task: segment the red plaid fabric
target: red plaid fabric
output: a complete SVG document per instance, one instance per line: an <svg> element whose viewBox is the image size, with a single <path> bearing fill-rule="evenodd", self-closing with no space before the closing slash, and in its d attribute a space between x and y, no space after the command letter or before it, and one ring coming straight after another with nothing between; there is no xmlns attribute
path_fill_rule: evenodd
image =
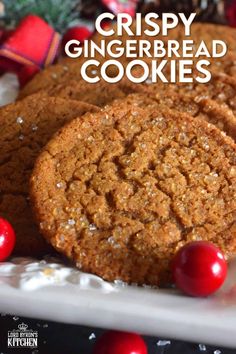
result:
<svg viewBox="0 0 236 354"><path fill-rule="evenodd" d="M0 56L7 58L17 63L24 65L34 65L41 68L48 66L54 61L60 42L60 35L42 19L34 15L30 15L25 17L16 29L6 40L0 47Z"/></svg>
<svg viewBox="0 0 236 354"><path fill-rule="evenodd" d="M22 85L26 83L37 71L53 63L58 53L60 41L60 35L50 26L43 20L39 17L34 15L29 15L24 18L16 29L9 33L2 33L0 39L1 43L0 48L0 71L8 71L17 73Z"/></svg>

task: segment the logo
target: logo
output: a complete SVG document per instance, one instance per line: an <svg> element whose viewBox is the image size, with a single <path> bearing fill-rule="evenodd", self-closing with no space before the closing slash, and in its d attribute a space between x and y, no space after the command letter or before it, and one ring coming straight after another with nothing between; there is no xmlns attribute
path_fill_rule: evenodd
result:
<svg viewBox="0 0 236 354"><path fill-rule="evenodd" d="M22 348L33 348L31 349L37 348L38 344L38 332L30 329L28 329L28 325L24 323L22 323L18 325L18 329L15 329L11 331L8 331L8 349L9 347Z"/></svg>

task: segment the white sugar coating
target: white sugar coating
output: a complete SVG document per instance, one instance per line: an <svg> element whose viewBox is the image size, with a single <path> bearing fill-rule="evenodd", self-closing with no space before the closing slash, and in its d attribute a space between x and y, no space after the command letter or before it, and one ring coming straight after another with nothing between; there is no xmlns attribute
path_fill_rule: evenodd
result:
<svg viewBox="0 0 236 354"><path fill-rule="evenodd" d="M24 141L24 135L21 134L21 136L20 134L18 139L22 141L23 139Z"/></svg>
<svg viewBox="0 0 236 354"><path fill-rule="evenodd" d="M212 353L215 354L221 354L222 353L221 350L216 350Z"/></svg>
<svg viewBox="0 0 236 354"><path fill-rule="evenodd" d="M166 346L171 344L171 341L169 340L160 340L156 343L158 347L159 346Z"/></svg>
<svg viewBox="0 0 236 354"><path fill-rule="evenodd" d="M89 142L94 141L94 138L91 136L90 135L87 139Z"/></svg>
<svg viewBox="0 0 236 354"><path fill-rule="evenodd" d="M152 84L152 80L153 79L149 78L144 82L147 84Z"/></svg>
<svg viewBox="0 0 236 354"><path fill-rule="evenodd" d="M56 73L52 73L51 76L53 79L57 79L57 77L58 77Z"/></svg>
<svg viewBox="0 0 236 354"><path fill-rule="evenodd" d="M31 129L33 130L31 131L35 131L34 132L38 130L38 126L36 124L32 124Z"/></svg>
<svg viewBox="0 0 236 354"><path fill-rule="evenodd" d="M113 236L112 236L107 239L108 243L113 244L115 243L115 240Z"/></svg>
<svg viewBox="0 0 236 354"><path fill-rule="evenodd" d="M23 124L24 122L23 118L19 116L19 117L16 118L17 125L18 124Z"/></svg>
<svg viewBox="0 0 236 354"><path fill-rule="evenodd" d="M70 219L69 218L68 223L70 226L74 226L76 223L74 219Z"/></svg>
<svg viewBox="0 0 236 354"><path fill-rule="evenodd" d="M89 226L89 230L92 231L98 230L97 229L97 228L95 224L90 224Z"/></svg>
<svg viewBox="0 0 236 354"><path fill-rule="evenodd" d="M59 189L63 187L63 183L62 182L58 182L56 185L57 189L58 187Z"/></svg>
<svg viewBox="0 0 236 354"><path fill-rule="evenodd" d="M206 351L207 349L205 345L203 344L199 344L199 350L202 351Z"/></svg>
<svg viewBox="0 0 236 354"><path fill-rule="evenodd" d="M113 248L121 248L121 245L117 243L113 243Z"/></svg>
<svg viewBox="0 0 236 354"><path fill-rule="evenodd" d="M96 339L96 337L95 333L91 333L88 339L91 340Z"/></svg>

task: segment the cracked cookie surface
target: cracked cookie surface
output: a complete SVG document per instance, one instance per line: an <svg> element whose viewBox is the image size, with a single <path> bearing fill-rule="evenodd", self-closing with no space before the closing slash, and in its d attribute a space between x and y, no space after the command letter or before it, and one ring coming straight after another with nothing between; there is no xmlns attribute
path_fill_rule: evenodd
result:
<svg viewBox="0 0 236 354"><path fill-rule="evenodd" d="M28 183L35 160L41 149L48 141L55 132L64 124L72 119L81 115L88 111L98 111L96 107L83 103L55 98L42 97L41 95L35 94L19 102L11 104L0 109L0 122L1 120L0 141L0 215L4 217L11 222L15 230L17 238L15 252L16 254L29 255L38 255L49 251L49 247L43 238L39 233L38 229L34 223L28 195Z"/></svg>
<svg viewBox="0 0 236 354"><path fill-rule="evenodd" d="M82 80L76 81L71 79L67 84L63 84L59 85L54 88L50 88L47 90L43 90L39 92L43 95L54 97L60 97L66 99L70 99L82 101L91 104L101 107L105 106L107 104L112 103L115 99L124 98L129 94L139 92L145 92L145 88L141 85L137 85L132 83L127 80L123 80L117 84L113 84L103 81L96 83L89 83Z"/></svg>
<svg viewBox="0 0 236 354"><path fill-rule="evenodd" d="M186 94L191 94L199 97L206 98L214 100L219 103L232 110L235 116L236 114L236 80L235 78L225 74L219 74L213 73L211 79L208 83L202 84L197 82L186 84L180 83L175 85L169 85L179 93Z"/></svg>
<svg viewBox="0 0 236 354"><path fill-rule="evenodd" d="M45 69L34 76L32 80L27 83L24 88L20 91L18 99L21 99L31 94L41 92L41 91L53 93L54 90L56 90L58 85L67 86L70 82L77 81L82 85L87 83L82 79L81 72L81 67L84 62L89 59L83 58L72 59L68 58L56 64L50 66ZM100 78L100 71L98 67L92 64L86 71L88 76L92 78L96 77L98 75ZM117 74L117 68L111 66L107 69L109 77L113 77L115 72ZM102 63L110 58L98 56L100 57L96 59L101 63Z"/></svg>
<svg viewBox="0 0 236 354"><path fill-rule="evenodd" d="M135 103L134 97L115 102L98 113L87 115L70 123L50 141L37 160L31 180L31 196L34 209L41 231L47 240L59 251L71 259L84 271L94 273L110 281L117 279L142 284L160 285L169 281L169 267L171 259L177 250L186 243L193 240L210 240L220 247L228 258L236 252L236 226L235 222L236 196L236 147L232 139L224 135L212 125L183 113L173 111L156 103L146 101L138 95Z"/></svg>
<svg viewBox="0 0 236 354"><path fill-rule="evenodd" d="M187 113L193 117L200 118L212 124L213 124L236 141L236 117L230 108L225 105L215 101L209 98L202 93L198 95L178 93L177 91L168 88L168 86L164 87L158 87L155 85L146 86L147 94L150 98L163 105L167 106L168 108Z"/></svg>

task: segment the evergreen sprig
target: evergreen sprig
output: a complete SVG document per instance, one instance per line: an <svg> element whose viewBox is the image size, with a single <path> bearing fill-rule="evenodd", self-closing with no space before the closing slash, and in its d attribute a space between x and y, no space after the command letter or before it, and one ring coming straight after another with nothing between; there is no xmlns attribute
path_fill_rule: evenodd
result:
<svg viewBox="0 0 236 354"><path fill-rule="evenodd" d="M5 13L3 19L4 22L7 26L14 27L19 23L19 21L27 15L32 13L37 15L41 17L45 20L51 25L58 31L62 33L66 30L69 24L78 19L80 14L79 10L80 0L2 0L5 7Z"/></svg>

